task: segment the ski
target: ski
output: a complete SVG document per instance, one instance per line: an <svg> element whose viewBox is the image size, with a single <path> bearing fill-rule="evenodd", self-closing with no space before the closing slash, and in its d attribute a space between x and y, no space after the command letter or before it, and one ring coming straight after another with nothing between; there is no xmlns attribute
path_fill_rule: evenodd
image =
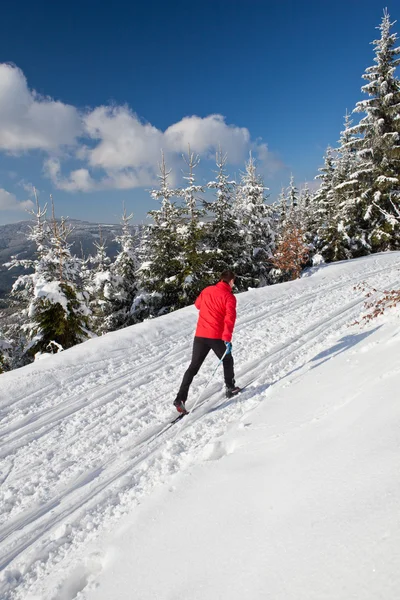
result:
<svg viewBox="0 0 400 600"><path fill-rule="evenodd" d="M163 427L160 431L149 440L148 439L148 443L151 443L169 430L175 424L182 420L185 416L189 415L203 406L207 402L210 400L210 397L206 397L204 400L197 404L194 410L195 411L189 410L183 413L180 413ZM249 381L241 388L239 392L230 398L223 399L228 402L231 401L242 394L246 389L256 378Z"/></svg>
<svg viewBox="0 0 400 600"><path fill-rule="evenodd" d="M187 411L182 413L181 413L169 423L172 424L170 425L174 424L180 420L190 412Z"/></svg>
<svg viewBox="0 0 400 600"><path fill-rule="evenodd" d="M152 442L168 431L172 426L178 422L185 416L190 413L185 412L187 413L182 413L180 414L171 421L166 424L157 434L152 437L149 443Z"/></svg>
<svg viewBox="0 0 400 600"><path fill-rule="evenodd" d="M239 392L230 397L226 397L224 398L224 402L218 405L218 406L222 406L225 402L229 402L233 400L242 394L253 382L256 378L253 378L253 379L249 381L241 388ZM185 413L181 414L180 417L190 414L196 411L200 408L210 400L209 396L195 406L194 410L189 410ZM179 420L179 418L174 421Z"/></svg>

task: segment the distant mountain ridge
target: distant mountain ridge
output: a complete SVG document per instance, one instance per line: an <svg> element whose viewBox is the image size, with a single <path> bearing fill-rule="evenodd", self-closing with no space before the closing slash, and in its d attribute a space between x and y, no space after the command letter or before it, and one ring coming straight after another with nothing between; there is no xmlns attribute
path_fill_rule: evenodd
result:
<svg viewBox="0 0 400 600"><path fill-rule="evenodd" d="M16 269L9 270L3 266L5 262L9 261L11 257L17 255L21 258L29 259L34 257L35 251L35 244L27 239L28 232L33 223L32 221L21 221L21 222L0 226L0 299L5 297L10 291L14 281L24 270ZM72 251L79 256L87 256L95 252L94 242L99 240L100 236L100 227L102 237L105 242L107 249L107 253L110 257L114 257L118 251L118 244L114 241L116 236L121 233L121 225L117 224L98 224L69 218L68 222L74 229L69 238L70 242L73 244ZM140 231L141 226L135 224L132 230Z"/></svg>

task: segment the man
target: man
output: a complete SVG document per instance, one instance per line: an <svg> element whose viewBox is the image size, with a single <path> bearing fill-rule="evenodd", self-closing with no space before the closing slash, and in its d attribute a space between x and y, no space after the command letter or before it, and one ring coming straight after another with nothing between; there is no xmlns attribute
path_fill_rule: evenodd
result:
<svg viewBox="0 0 400 600"><path fill-rule="evenodd" d="M232 291L235 278L233 271L227 270L222 273L219 281L216 285L205 288L196 300L195 305L200 311L194 340L192 357L190 365L185 373L174 404L179 413L186 413L185 404L190 386L194 377L198 372L211 348L220 360L223 356L224 377L226 386L226 396L229 398L237 394L240 390L235 384L234 373L234 361L231 353L232 347L231 340L236 318L236 299Z"/></svg>

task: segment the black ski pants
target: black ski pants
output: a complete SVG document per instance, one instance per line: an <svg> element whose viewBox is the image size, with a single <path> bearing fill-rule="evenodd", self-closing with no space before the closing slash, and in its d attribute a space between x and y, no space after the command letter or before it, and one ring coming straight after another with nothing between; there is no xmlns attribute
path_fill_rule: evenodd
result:
<svg viewBox="0 0 400 600"><path fill-rule="evenodd" d="M187 398L189 389L193 379L198 372L210 350L213 350L220 360L226 351L226 346L223 340L201 337L194 337L192 357L190 365L185 373L179 390L176 398L185 402ZM234 387L234 362L231 352L223 360L223 364L225 384L230 387Z"/></svg>

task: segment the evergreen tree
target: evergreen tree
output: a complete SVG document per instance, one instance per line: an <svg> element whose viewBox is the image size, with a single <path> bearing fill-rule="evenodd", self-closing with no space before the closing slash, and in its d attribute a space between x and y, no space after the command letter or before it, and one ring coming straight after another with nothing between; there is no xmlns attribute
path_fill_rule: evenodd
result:
<svg viewBox="0 0 400 600"><path fill-rule="evenodd" d="M243 256L243 260L238 270L238 284L241 289L266 285L269 280L268 274L271 267L270 259L273 253L275 240L275 234L273 220L273 207L266 204L265 187L262 178L257 172L255 162L251 154L246 164L246 169L241 178L236 200L236 212L239 218L240 231L246 250Z"/></svg>
<svg viewBox="0 0 400 600"><path fill-rule="evenodd" d="M88 330L89 311L81 279L81 261L71 254L68 238L72 230L64 217L58 223L55 217L53 203L53 216L50 226L46 220L46 209L42 210L37 200L37 209L35 215L36 223L31 229L28 239L35 241L37 248L37 259L32 261L21 261L15 258L9 263L9 267L20 266L33 269L33 273L18 277L11 292L24 301L26 307L24 311L25 322L22 327L26 330L29 342L24 352L30 356L45 352L51 353L74 346L87 338L91 334Z"/></svg>
<svg viewBox="0 0 400 600"><path fill-rule="evenodd" d="M282 187L278 199L275 211L277 220L276 225L276 230L278 236L286 224L288 217L288 210L286 193L284 187Z"/></svg>
<svg viewBox="0 0 400 600"><path fill-rule="evenodd" d="M400 196L400 83L395 74L396 69L400 62L400 48L395 46L397 35L390 32L393 24L386 9L379 28L381 36L372 42L375 48L374 65L367 68L363 78L369 82L361 90L368 95L368 99L357 103L354 112L366 113L359 123L350 129L350 133L359 136L352 141L350 148L356 150L359 164L350 177L356 181L358 188L357 201L360 205L361 216L358 224L358 236L364 243L368 251L374 252L389 249L398 249L400 245L399 224L388 221L383 214L391 211L391 201L399 207Z"/></svg>
<svg viewBox="0 0 400 600"><path fill-rule="evenodd" d="M105 299L104 310L104 331L113 331L128 326L134 322L134 302L137 291L137 285L136 272L138 267L137 258L136 241L132 231L132 227L130 223L134 214L127 215L125 207L124 206L121 224L122 228L121 234L114 239L120 245L120 250L115 260L110 267L110 272L104 286L104 295Z"/></svg>
<svg viewBox="0 0 400 600"><path fill-rule="evenodd" d="M91 319L92 329L98 334L106 332L106 324L105 320L106 314L106 309L108 301L106 297L105 289L111 282L111 260L107 253L107 248L103 239L101 227L99 225L99 241L94 242L94 246L96 250L96 254L83 263L87 267L84 273L85 286L89 296L89 304L91 311Z"/></svg>
<svg viewBox="0 0 400 600"><path fill-rule="evenodd" d="M290 181L288 189L288 202L290 218L293 220L297 217L295 217L299 199L299 193L297 187L295 186L294 179L293 175L291 175Z"/></svg>
<svg viewBox="0 0 400 600"><path fill-rule="evenodd" d="M153 221L151 225L147 226L140 244L140 267L137 274L139 291L135 301L135 315L138 320L159 315L174 310L179 307L184 278L182 263L183 246L179 233L182 217L182 211L171 199L180 194L180 190L169 188L169 177L172 170L167 170L163 152L159 174L160 187L151 191L151 197L161 203L160 209L150 211L149 214Z"/></svg>
<svg viewBox="0 0 400 600"><path fill-rule="evenodd" d="M227 155L219 149L216 155L216 179L208 183L207 187L215 191L215 201L204 202L212 221L208 224L206 242L210 252L208 258L209 270L217 275L226 270L230 269L236 272L240 267L242 260L244 249L243 239L240 233L238 222L234 209L234 189L236 185L235 181L230 180L226 172Z"/></svg>
<svg viewBox="0 0 400 600"><path fill-rule="evenodd" d="M338 150L334 162L335 174L332 182L334 199L336 210L336 217L335 224L336 230L333 241L335 246L331 254L333 260L348 259L366 254L365 236L359 233L358 225L362 218L360 210L360 204L357 200L357 182L351 175L357 170L357 155L353 147L356 137L352 131L352 122L350 115L346 112L343 130L340 137Z"/></svg>
<svg viewBox="0 0 400 600"><path fill-rule="evenodd" d="M310 191L309 187L307 183L305 183L299 194L298 204L297 209L297 219L301 227L306 234L309 230L310 225L312 222L311 207L312 199L312 195Z"/></svg>
<svg viewBox="0 0 400 600"><path fill-rule="evenodd" d="M324 159L324 166L319 169L320 173L316 178L321 181L320 187L314 195L311 204L312 209L314 213L313 219L314 231L314 236L312 242L315 251L322 256L324 260L328 262L342 258L341 254L342 242L342 233L339 228L340 212L340 207L337 194L335 193L336 175L334 153L332 148L328 146Z"/></svg>
<svg viewBox="0 0 400 600"><path fill-rule="evenodd" d="M183 199L183 221L178 231L179 238L182 245L183 285L180 300L182 307L191 304L206 285L210 284L214 279L214 275L208 270L207 249L205 243L205 223L201 220L205 214L205 210L198 207L199 203L198 194L204 194L203 186L195 184L195 178L194 171L200 161L199 156L192 153L189 145L188 156L182 156L188 168L188 173L183 178L188 184L180 190L180 194Z"/></svg>
<svg viewBox="0 0 400 600"><path fill-rule="evenodd" d="M0 329L0 374L5 372L11 370L11 363L12 359L11 356L12 346L12 342L3 334Z"/></svg>
<svg viewBox="0 0 400 600"><path fill-rule="evenodd" d="M312 222L312 218L310 214L311 202L311 196L307 184L300 193L297 187L296 187L293 175L291 175L290 182L287 191L286 206L287 206L285 223L283 228L287 237L288 233L288 230L296 231L296 235L302 232L304 243L311 241L307 239L307 233Z"/></svg>

